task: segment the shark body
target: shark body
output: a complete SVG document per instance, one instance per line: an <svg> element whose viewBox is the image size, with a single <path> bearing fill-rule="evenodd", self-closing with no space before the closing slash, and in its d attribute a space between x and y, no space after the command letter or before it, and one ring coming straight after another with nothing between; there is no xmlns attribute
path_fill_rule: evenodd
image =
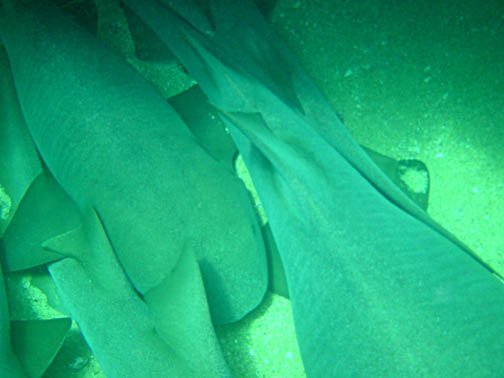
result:
<svg viewBox="0 0 504 378"><path fill-rule="evenodd" d="M265 209L285 269L299 344L308 377L405 376L443 377L448 376L494 376L503 371L504 285L470 251L414 204L390 182L352 138L316 87L302 70L251 2L210 1L205 4L172 1L168 7L164 2L149 1L148 5L126 0L127 4L153 29L186 67L221 114L247 164Z"/></svg>

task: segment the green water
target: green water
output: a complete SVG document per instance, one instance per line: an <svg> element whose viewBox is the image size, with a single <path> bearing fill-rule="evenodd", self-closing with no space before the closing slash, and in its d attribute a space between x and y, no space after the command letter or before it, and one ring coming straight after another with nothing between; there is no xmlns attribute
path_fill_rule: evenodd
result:
<svg viewBox="0 0 504 378"><path fill-rule="evenodd" d="M306 69L327 96L358 142L396 159L414 158L425 162L429 169L431 180L430 214L475 251L496 270L504 275L504 138L504 3L500 1L392 1L278 0L270 18L278 32L303 63ZM289 301L281 297L268 295L262 306L240 322L217 329L224 353L236 377L304 377L296 343ZM100 375L99 368L75 330L46 376L51 377L95 377ZM49 316L50 307L41 307L44 298L27 276L10 279L10 290L24 297L26 304L16 311L26 317ZM160 66L158 70L160 77L174 68ZM109 22L113 23L120 19L120 15L111 13ZM125 35L117 34L116 39L121 40Z"/></svg>

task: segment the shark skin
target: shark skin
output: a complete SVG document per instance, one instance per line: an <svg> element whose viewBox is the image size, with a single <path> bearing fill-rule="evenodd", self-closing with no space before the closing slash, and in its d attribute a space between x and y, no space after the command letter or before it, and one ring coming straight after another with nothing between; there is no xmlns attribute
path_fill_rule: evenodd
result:
<svg viewBox="0 0 504 378"><path fill-rule="evenodd" d="M267 268L260 228L242 183L220 163L211 158L199 145L179 116L154 88L137 74L126 62L76 25L67 17L44 2L34 2L26 8L2 6L1 13L0 37L8 54L20 103L32 137L45 163L58 182L80 209L94 208L102 220L120 261L136 290L143 294L159 285L175 266L183 249L191 248L197 257L203 277L214 322L220 324L239 320L261 301L267 286Z"/></svg>
<svg viewBox="0 0 504 378"><path fill-rule="evenodd" d="M10 270L8 258L6 254L6 240L12 233L13 225L19 217L20 209L25 205L27 196L37 179L43 176L43 169L35 146L26 126L18 100L5 50L0 47L0 196L0 259L2 263L0 270L0 371L4 377L40 377L49 365L60 348L71 324L70 319L12 321L9 316L9 301L6 294L2 269ZM22 258L23 269L36 264L26 253ZM42 227L43 221L35 226L35 231ZM23 251L30 250L25 243ZM21 249L12 252L20 254Z"/></svg>
<svg viewBox="0 0 504 378"><path fill-rule="evenodd" d="M23 370L19 361L12 348L11 341L11 331L8 307L4 283L3 273L0 266L0 370L5 377L22 378L27 377L26 373Z"/></svg>
<svg viewBox="0 0 504 378"><path fill-rule="evenodd" d="M298 341L308 377L397 377L498 376L504 369L504 285L459 242L402 193L377 167L348 133L326 101L250 2L214 1L193 3L191 9L182 1L161 2L150 0L139 4L131 0L125 0L126 4L150 26L173 52L220 111L247 165L265 209L285 269Z"/></svg>
<svg viewBox="0 0 504 378"><path fill-rule="evenodd" d="M71 318L40 319L36 320L16 321L11 321L11 341L14 351L26 373L30 377L41 377L51 364L62 346L71 327L72 323Z"/></svg>
<svg viewBox="0 0 504 378"><path fill-rule="evenodd" d="M212 326L203 284L195 257L191 250L184 250L176 267L163 283L145 294L143 300L138 296L117 260L99 217L92 208L83 213L83 226L69 233L48 241L44 247L57 251L63 252L72 257L50 264L48 268L53 278L60 296L79 325L89 345L99 362L107 377L136 377L140 378L169 377L231 377L223 358ZM85 240L87 243L76 243L75 239ZM200 333L197 337L192 331Z"/></svg>
<svg viewBox="0 0 504 378"><path fill-rule="evenodd" d="M0 122L1 126L0 132L0 237L4 234L22 199L29 186L42 171L42 166L32 139L25 123L17 96L6 53L4 49L0 47Z"/></svg>
<svg viewBox="0 0 504 378"><path fill-rule="evenodd" d="M25 121L18 99L7 56L3 47L0 51L0 183L0 257L5 271L24 270L62 257L43 250L41 243L54 235L71 230L80 224L79 214L76 207L43 166Z"/></svg>

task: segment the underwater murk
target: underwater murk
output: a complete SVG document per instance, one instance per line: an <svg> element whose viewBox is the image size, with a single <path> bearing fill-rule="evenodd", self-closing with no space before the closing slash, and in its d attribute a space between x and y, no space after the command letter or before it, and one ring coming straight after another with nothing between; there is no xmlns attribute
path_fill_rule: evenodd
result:
<svg viewBox="0 0 504 378"><path fill-rule="evenodd" d="M405 2L285 0L230 1L4 0L0 2L0 250L3 278L0 288L0 377L398 377L497 376L504 368L504 236L503 95L504 8L501 2Z"/></svg>

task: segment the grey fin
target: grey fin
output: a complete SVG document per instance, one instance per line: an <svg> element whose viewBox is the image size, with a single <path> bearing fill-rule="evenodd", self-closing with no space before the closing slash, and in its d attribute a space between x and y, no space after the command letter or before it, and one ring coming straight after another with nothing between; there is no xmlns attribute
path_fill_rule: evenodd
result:
<svg viewBox="0 0 504 378"><path fill-rule="evenodd" d="M428 208L428 202L430 187L430 176L427 167L422 161L414 159L408 159L396 160L364 146L361 146L368 155L397 186L420 207L426 212Z"/></svg>
<svg viewBox="0 0 504 378"><path fill-rule="evenodd" d="M61 258L62 256L51 252L46 249L42 248L42 243L48 239L80 226L80 215L76 206L46 170L35 179L23 198L8 228L0 241L0 250L4 250L2 258L8 271L22 270L53 261Z"/></svg>
<svg viewBox="0 0 504 378"><path fill-rule="evenodd" d="M18 358L14 352L12 347L11 332L8 303L6 295L4 279L1 264L0 266L0 366L3 376L11 378L23 378L27 377Z"/></svg>
<svg viewBox="0 0 504 378"><path fill-rule="evenodd" d="M33 141L29 133L21 110L8 61L4 48L0 45L0 167L0 236L2 236L13 217L25 193L34 180L42 171L42 166Z"/></svg>
<svg viewBox="0 0 504 378"><path fill-rule="evenodd" d="M184 253L174 270L160 287L146 293L143 300L135 291L116 258L100 219L92 208L83 215L83 233L88 241L79 260L67 258L50 265L49 270L63 301L76 321L107 377L192 377L229 376L212 327L199 269L193 253ZM204 344L208 348L194 350L182 347L191 344L195 345ZM180 327L175 324L174 315L177 322L191 322L191 327Z"/></svg>
<svg viewBox="0 0 504 378"><path fill-rule="evenodd" d="M231 171L233 171L233 162L237 152L236 146L228 133L213 106L209 103L207 98L198 86L194 86L188 90L170 98L169 102L185 122L195 136L202 147L212 156L217 160L221 162Z"/></svg>
<svg viewBox="0 0 504 378"><path fill-rule="evenodd" d="M71 326L71 318L55 318L57 319L41 320L13 321L11 324L11 331L13 348L21 363L29 377L41 377L53 360L55 356L60 349L67 333Z"/></svg>

